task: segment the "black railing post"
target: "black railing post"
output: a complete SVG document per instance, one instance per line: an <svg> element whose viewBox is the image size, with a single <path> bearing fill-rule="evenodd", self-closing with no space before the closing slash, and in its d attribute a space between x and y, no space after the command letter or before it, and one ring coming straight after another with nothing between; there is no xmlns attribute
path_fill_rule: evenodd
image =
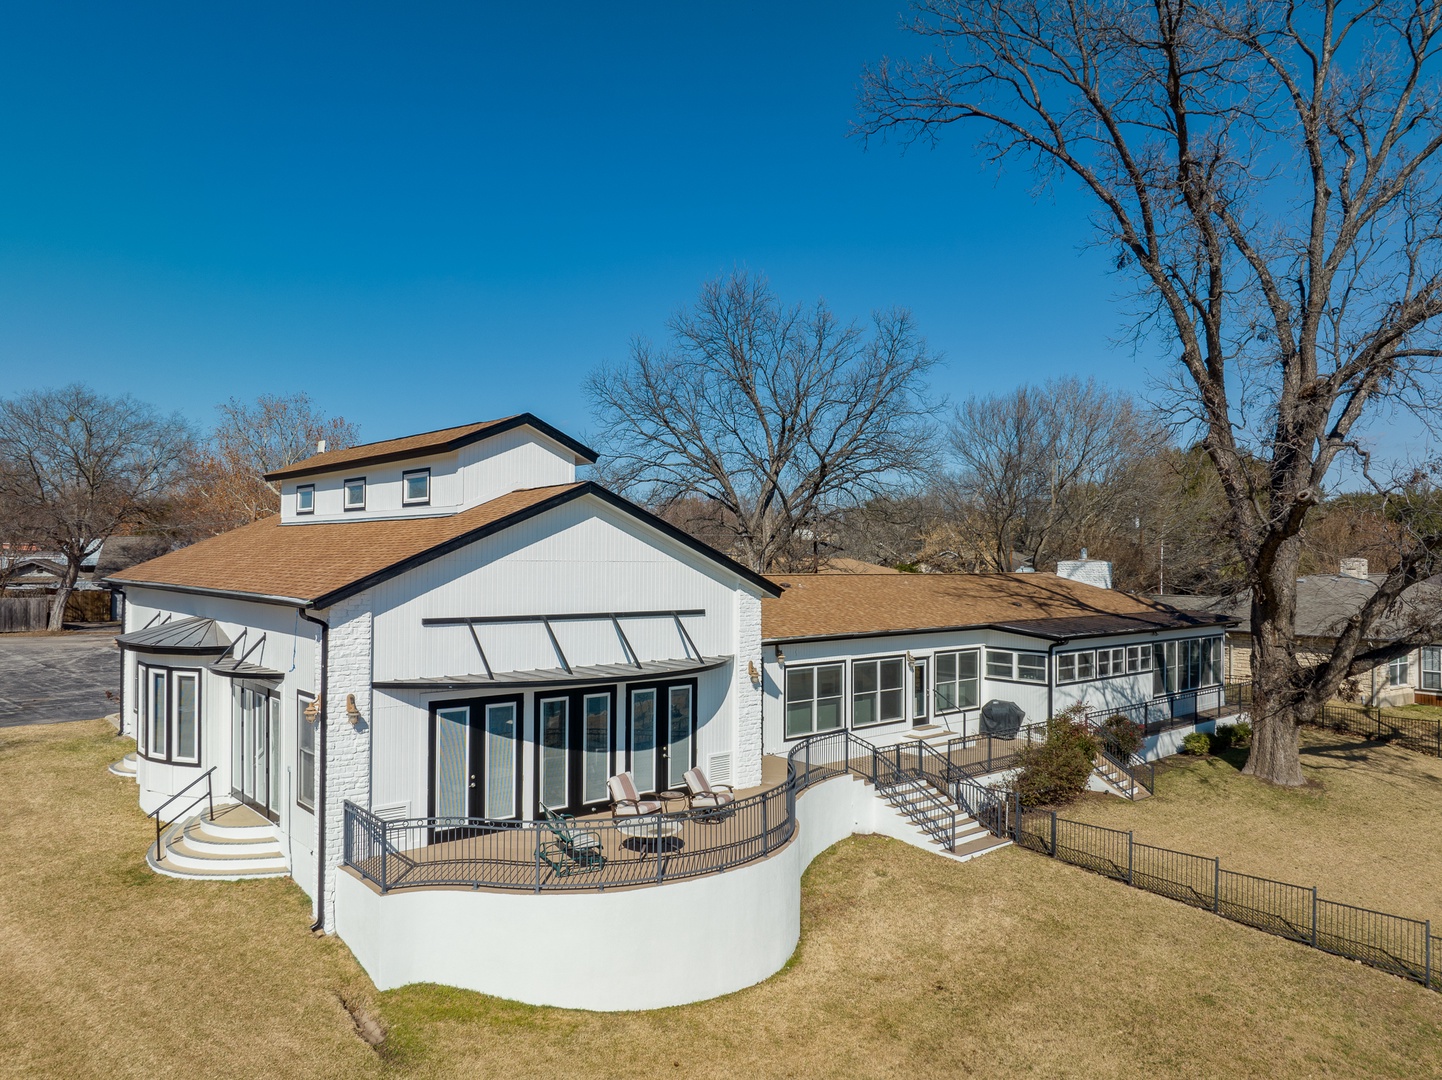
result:
<svg viewBox="0 0 1442 1080"><path fill-rule="evenodd" d="M1134 831L1128 830L1128 850L1127 883L1129 886L1133 885L1134 851Z"/></svg>
<svg viewBox="0 0 1442 1080"><path fill-rule="evenodd" d="M381 847L381 890L383 894L387 892L389 887L388 864L388 852L389 844L388 827L383 821L380 829Z"/></svg>
<svg viewBox="0 0 1442 1080"><path fill-rule="evenodd" d="M1057 813L1053 810L1051 813L1051 840L1050 851L1051 857L1055 858L1057 854L1057 831L1058 827L1057 820Z"/></svg>
<svg viewBox="0 0 1442 1080"><path fill-rule="evenodd" d="M215 818L213 799L213 793L212 772L208 771L206 775L207 785L207 797L209 808L209 820L213 822Z"/></svg>
<svg viewBox="0 0 1442 1080"><path fill-rule="evenodd" d="M768 804L767 800L763 798L761 802L761 822L762 844L762 854L768 853L770 849L769 839L768 818Z"/></svg>
<svg viewBox="0 0 1442 1080"><path fill-rule="evenodd" d="M1432 969L1431 932L1431 924L1430 919L1424 922L1424 984L1426 988L1431 989L1432 985L1431 973Z"/></svg>
<svg viewBox="0 0 1442 1080"><path fill-rule="evenodd" d="M987 762L987 773L990 774L992 770L993 752L992 741L992 737L989 733L986 738L987 740L986 758Z"/></svg>
<svg viewBox="0 0 1442 1080"><path fill-rule="evenodd" d="M1317 948L1318 942L1318 932L1317 928L1318 912L1318 895L1317 886L1312 886L1311 926L1310 943L1312 948Z"/></svg>
<svg viewBox="0 0 1442 1080"><path fill-rule="evenodd" d="M1019 791L1015 793L1015 817L1013 829L1015 842L1020 844L1021 840L1021 816L1022 812L1020 795Z"/></svg>
<svg viewBox="0 0 1442 1080"><path fill-rule="evenodd" d="M1219 914L1219 896L1220 874L1220 864L1219 857L1214 858L1214 887L1213 908L1214 914Z"/></svg>

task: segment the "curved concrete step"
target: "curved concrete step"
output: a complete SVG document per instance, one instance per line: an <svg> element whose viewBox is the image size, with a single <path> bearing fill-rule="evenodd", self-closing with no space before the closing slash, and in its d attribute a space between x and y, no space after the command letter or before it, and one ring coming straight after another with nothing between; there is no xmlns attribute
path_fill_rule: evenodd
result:
<svg viewBox="0 0 1442 1080"><path fill-rule="evenodd" d="M137 761L136 754L132 752L106 767L109 773L121 777L136 780Z"/></svg>
<svg viewBox="0 0 1442 1080"><path fill-rule="evenodd" d="M289 868L283 851L269 824L263 831L249 825L254 830L251 836L216 835L210 830L216 827L199 814L168 826L161 838L159 852L153 843L147 852L146 860L151 869L163 875L180 878L233 880L288 875ZM231 829L247 828L232 824Z"/></svg>

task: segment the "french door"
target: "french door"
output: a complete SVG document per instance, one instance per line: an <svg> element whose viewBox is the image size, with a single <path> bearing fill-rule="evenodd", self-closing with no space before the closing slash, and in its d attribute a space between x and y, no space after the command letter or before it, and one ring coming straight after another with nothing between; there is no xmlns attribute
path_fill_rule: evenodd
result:
<svg viewBox="0 0 1442 1080"><path fill-rule="evenodd" d="M277 822L281 802L280 699L264 688L239 685L235 688L232 730L232 793L238 800Z"/></svg>
<svg viewBox="0 0 1442 1080"><path fill-rule="evenodd" d="M539 817L542 808L572 814L588 813L603 809L609 802L607 782L612 773L615 697L613 688L603 687L552 694L538 693L536 699L537 728L536 751L536 812Z"/></svg>
<svg viewBox="0 0 1442 1080"><path fill-rule="evenodd" d="M931 696L929 692L927 672L927 659L921 658L912 661L912 720L914 728L930 724L930 715L929 704Z"/></svg>
<svg viewBox="0 0 1442 1080"><path fill-rule="evenodd" d="M681 684L631 688L629 695L628 756L635 785L639 793L684 789L684 773L695 764L695 682Z"/></svg>
<svg viewBox="0 0 1442 1080"><path fill-rule="evenodd" d="M430 815L439 818L477 818L498 821L517 819L520 812L519 761L518 748L520 735L522 700L520 696L433 703L430 720ZM436 839L445 839L453 829L438 829Z"/></svg>

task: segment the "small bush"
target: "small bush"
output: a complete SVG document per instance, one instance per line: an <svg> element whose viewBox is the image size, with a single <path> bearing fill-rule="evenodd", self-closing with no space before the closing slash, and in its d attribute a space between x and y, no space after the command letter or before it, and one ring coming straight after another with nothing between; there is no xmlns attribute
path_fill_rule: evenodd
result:
<svg viewBox="0 0 1442 1080"><path fill-rule="evenodd" d="M1023 806L1055 805L1073 800L1083 791L1093 770L1097 746L1096 740L1082 719L1086 707L1079 705L1068 709L1047 721L1045 742L1027 744L1019 754L1020 771L1016 781L1016 788Z"/></svg>
<svg viewBox="0 0 1442 1080"><path fill-rule="evenodd" d="M1204 756L1210 754L1212 742L1211 736L1203 732L1195 732L1184 737L1182 741L1182 752L1189 755Z"/></svg>
<svg viewBox="0 0 1442 1080"><path fill-rule="evenodd" d="M1211 753L1220 754L1231 746L1233 741L1233 732L1230 727L1217 725L1214 732L1210 734L1211 746Z"/></svg>
<svg viewBox="0 0 1442 1080"><path fill-rule="evenodd" d="M1252 739L1252 726L1249 720L1242 720L1230 726L1231 742L1233 746L1241 748L1250 747Z"/></svg>
<svg viewBox="0 0 1442 1080"><path fill-rule="evenodd" d="M1143 726L1122 715L1117 714L1107 718L1101 726L1101 736L1107 748L1124 761L1129 760L1130 756L1139 752L1145 741L1145 730Z"/></svg>

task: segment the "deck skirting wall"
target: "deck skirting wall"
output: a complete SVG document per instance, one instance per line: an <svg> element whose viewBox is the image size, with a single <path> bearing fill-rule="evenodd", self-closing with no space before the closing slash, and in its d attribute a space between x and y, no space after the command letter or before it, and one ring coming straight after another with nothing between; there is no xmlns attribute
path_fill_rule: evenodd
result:
<svg viewBox="0 0 1442 1080"><path fill-rule="evenodd" d="M605 1011L652 1009L707 1000L763 981L784 967L799 941L801 875L815 856L851 834L880 832L925 847L920 835L866 784L852 776L840 776L809 788L797 798L798 831L794 841L770 857L726 872L656 886L603 892L541 893L431 889L401 890L382 896L345 868L336 873L336 929L380 990L429 981L532 1004Z"/></svg>

